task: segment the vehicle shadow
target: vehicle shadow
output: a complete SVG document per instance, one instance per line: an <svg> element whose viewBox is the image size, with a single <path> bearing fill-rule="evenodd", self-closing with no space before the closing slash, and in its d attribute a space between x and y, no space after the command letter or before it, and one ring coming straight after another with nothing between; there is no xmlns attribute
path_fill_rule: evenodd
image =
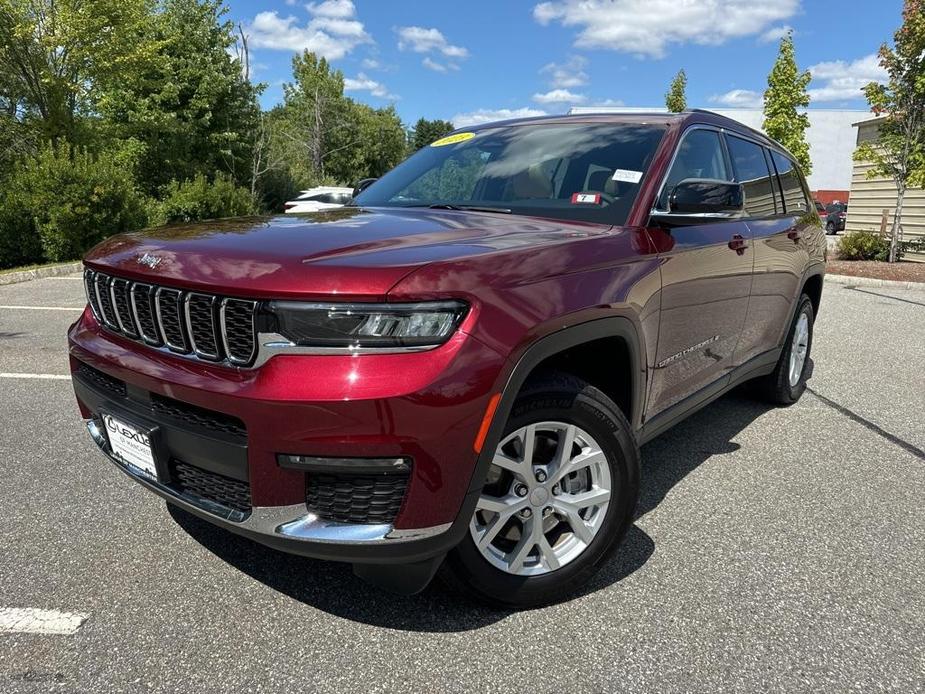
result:
<svg viewBox="0 0 925 694"><path fill-rule="evenodd" d="M342 618L390 629L424 632L457 632L477 629L503 619L511 611L488 608L465 599L439 581L435 581L421 594L410 597L396 596L369 586L354 576L348 564L321 561L282 553L223 530L183 510L167 504L170 514L180 527L205 548L252 578L298 601ZM740 447L730 439L770 408L740 395L734 394L720 400L644 447L642 451L642 480L637 519L657 507L671 489L711 456L734 452ZM614 585L641 568L654 552L655 542L635 523L629 530L621 546L596 575L575 597L589 594Z"/></svg>

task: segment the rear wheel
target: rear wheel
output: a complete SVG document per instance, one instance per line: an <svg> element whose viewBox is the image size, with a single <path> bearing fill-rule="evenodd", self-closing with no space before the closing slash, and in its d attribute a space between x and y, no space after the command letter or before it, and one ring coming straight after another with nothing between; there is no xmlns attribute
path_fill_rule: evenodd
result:
<svg viewBox="0 0 925 694"><path fill-rule="evenodd" d="M826 223L826 233L829 235L835 235L836 233L836 227L834 223L830 221Z"/></svg>
<svg viewBox="0 0 925 694"><path fill-rule="evenodd" d="M619 542L632 520L638 493L638 451L628 423L616 405L599 390L570 375L553 374L528 386L518 398L495 453L465 539L450 555L445 565L445 578L481 600L510 607L529 607L560 600L589 579Z"/></svg>
<svg viewBox="0 0 925 694"><path fill-rule="evenodd" d="M772 403L787 406L796 402L805 391L809 367L813 333L814 313L812 302L807 295L802 294L786 342L774 371L759 382L766 398Z"/></svg>

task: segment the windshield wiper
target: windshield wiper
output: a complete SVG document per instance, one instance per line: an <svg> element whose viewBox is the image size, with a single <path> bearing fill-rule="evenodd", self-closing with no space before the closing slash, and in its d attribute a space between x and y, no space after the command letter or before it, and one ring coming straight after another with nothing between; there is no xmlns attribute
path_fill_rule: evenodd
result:
<svg viewBox="0 0 925 694"><path fill-rule="evenodd" d="M507 208L467 205L459 205L447 203L439 203L428 205L428 208L433 209L459 210L466 211L487 212L494 213L511 214L512 210Z"/></svg>

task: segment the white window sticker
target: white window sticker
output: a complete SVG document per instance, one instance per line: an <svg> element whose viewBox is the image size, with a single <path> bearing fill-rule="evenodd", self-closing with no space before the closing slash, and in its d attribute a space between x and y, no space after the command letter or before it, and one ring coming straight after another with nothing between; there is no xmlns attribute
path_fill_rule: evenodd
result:
<svg viewBox="0 0 925 694"><path fill-rule="evenodd" d="M643 172L639 171L630 170L616 169L611 180L630 183L638 183L641 179Z"/></svg>

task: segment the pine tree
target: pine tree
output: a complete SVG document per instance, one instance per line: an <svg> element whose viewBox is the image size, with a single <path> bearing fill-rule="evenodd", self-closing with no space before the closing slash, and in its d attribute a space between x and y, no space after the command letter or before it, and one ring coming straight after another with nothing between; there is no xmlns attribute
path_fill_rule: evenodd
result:
<svg viewBox="0 0 925 694"><path fill-rule="evenodd" d="M800 72L796 62L792 33L788 33L781 41L778 57L768 77L768 88L764 94L764 117L763 128L767 135L780 143L794 155L801 166L805 175L809 175L812 167L805 132L809 126L808 114L798 111L808 107L810 100L807 87L811 79L809 71Z"/></svg>
<svg viewBox="0 0 925 694"><path fill-rule="evenodd" d="M666 95L666 106L670 112L678 113L685 111L687 107L686 97L686 93L687 78L684 70L680 69L674 78Z"/></svg>

